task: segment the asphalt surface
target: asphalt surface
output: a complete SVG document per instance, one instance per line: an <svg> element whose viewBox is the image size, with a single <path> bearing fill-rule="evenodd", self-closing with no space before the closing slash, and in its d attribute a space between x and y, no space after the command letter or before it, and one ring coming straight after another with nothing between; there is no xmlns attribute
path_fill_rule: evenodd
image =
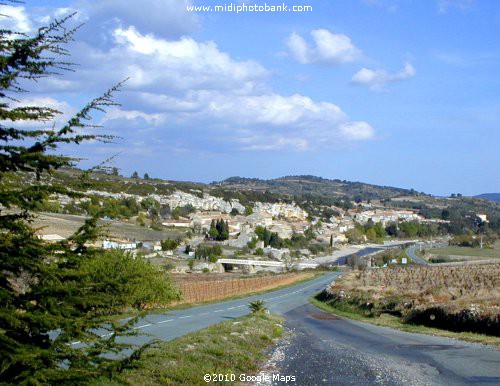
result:
<svg viewBox="0 0 500 386"><path fill-rule="evenodd" d="M264 294L251 296L238 299L161 313L152 313L140 320L134 327L140 334L120 339L120 341L130 343L134 345L142 345L154 339L169 340L229 319L233 319L248 314L249 310L248 306L251 301L258 300L265 300L265 305L271 312L282 314L308 303L308 299L322 290L333 280L341 274L337 272L331 272L316 279ZM102 338L109 336L103 329ZM74 342L76 346L81 342Z"/></svg>
<svg viewBox="0 0 500 386"><path fill-rule="evenodd" d="M414 263L422 265L428 265L429 263L425 260L417 255L416 252L416 251L418 247L417 245L413 245L406 249L406 253L411 259Z"/></svg>
<svg viewBox="0 0 500 386"><path fill-rule="evenodd" d="M290 338L283 341L270 353L271 359L263 373L295 377L295 381L287 385L462 385L500 385L500 350L479 344L473 344L451 339L420 334L407 333L387 328L336 317L308 304L286 312L287 326L293 333ZM267 384L285 385L285 382L268 382Z"/></svg>
<svg viewBox="0 0 500 386"><path fill-rule="evenodd" d="M219 322L249 314L248 304L256 299L265 300L265 305L271 312L285 315L287 326L293 333L270 352L272 360L264 371L270 373L296 377L296 381L288 384L299 385L455 385L500 385L500 349L450 339L419 334L413 334L336 317L326 313L309 304L308 299L322 290L342 273L333 272L309 281L261 295L256 295L238 299L162 313L153 313L140 320L134 327L141 334L125 338L130 344L141 345L153 339L170 340ZM272 384L286 384L276 381Z"/></svg>

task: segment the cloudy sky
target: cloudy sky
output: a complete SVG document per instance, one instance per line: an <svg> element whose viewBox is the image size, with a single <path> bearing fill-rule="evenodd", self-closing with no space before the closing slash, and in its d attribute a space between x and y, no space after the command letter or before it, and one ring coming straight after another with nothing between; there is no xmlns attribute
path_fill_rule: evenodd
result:
<svg viewBox="0 0 500 386"><path fill-rule="evenodd" d="M84 23L69 47L77 71L46 79L36 85L26 100L53 106L64 112L62 119L119 81L130 78L116 97L121 106L108 109L108 113L95 119L106 127L104 131L122 137L113 144L82 144L74 154L88 158L82 166L95 165L117 153L112 165L120 168L124 176L136 171L163 178L209 182L235 176L270 178L299 173L409 188L440 195L454 193L475 194L500 190L500 2L472 0L285 0L286 6L312 6L311 12L208 12L187 10L194 5L230 5L230 1L216 0L99 0L27 0L24 5L1 8L3 26L29 33L53 19L77 11L72 24ZM281 5L284 1L256 0L249 5Z"/></svg>

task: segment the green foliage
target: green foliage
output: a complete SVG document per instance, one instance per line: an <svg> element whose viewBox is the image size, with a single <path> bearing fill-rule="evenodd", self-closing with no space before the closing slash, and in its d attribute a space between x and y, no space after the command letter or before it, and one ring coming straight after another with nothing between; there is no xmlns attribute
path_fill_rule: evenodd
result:
<svg viewBox="0 0 500 386"><path fill-rule="evenodd" d="M145 222L146 218L144 214L145 213L140 213L137 217L136 222L141 226L145 226Z"/></svg>
<svg viewBox="0 0 500 386"><path fill-rule="evenodd" d="M314 243L315 244L311 244L307 247L310 252L315 255L326 251L326 246L327 245Z"/></svg>
<svg viewBox="0 0 500 386"><path fill-rule="evenodd" d="M304 248L309 244L309 240L303 235L298 234L294 234L289 238L291 239L285 239L284 242L286 246L286 247L291 248L299 249Z"/></svg>
<svg viewBox="0 0 500 386"><path fill-rule="evenodd" d="M256 246L259 239L254 237L247 243L247 247L250 249L254 249Z"/></svg>
<svg viewBox="0 0 500 386"><path fill-rule="evenodd" d="M208 257L208 261L211 263L216 263L219 257L215 254L210 254Z"/></svg>
<svg viewBox="0 0 500 386"><path fill-rule="evenodd" d="M249 216L253 214L253 210L252 206L246 206L245 209L245 213L244 211L245 216Z"/></svg>
<svg viewBox="0 0 500 386"><path fill-rule="evenodd" d="M197 259L212 260L222 255L222 247L219 245L218 245L201 244L197 246L195 253L195 258Z"/></svg>
<svg viewBox="0 0 500 386"><path fill-rule="evenodd" d="M233 208L232 207L230 214L232 216L236 216L240 214L241 213L237 210L239 209Z"/></svg>
<svg viewBox="0 0 500 386"><path fill-rule="evenodd" d="M396 260L397 264L401 264L403 258L406 258L407 263L411 263L410 258L406 254L404 250L400 249L391 249L378 253L371 257L373 265L381 267L386 264L390 264L392 260Z"/></svg>
<svg viewBox="0 0 500 386"><path fill-rule="evenodd" d="M309 226L304 232L304 235L307 240L310 241L314 239L316 235L315 234L314 228L313 226Z"/></svg>
<svg viewBox="0 0 500 386"><path fill-rule="evenodd" d="M261 313L265 312L266 311L266 307L264 306L265 302L262 300L256 300L249 303L249 307L252 314Z"/></svg>
<svg viewBox="0 0 500 386"><path fill-rule="evenodd" d="M161 247L163 251L170 251L175 250L180 244L180 240L166 239L161 241Z"/></svg>
<svg viewBox="0 0 500 386"><path fill-rule="evenodd" d="M82 196L67 188L70 184L51 182L49 178L58 169L72 166L76 160L56 153L61 145L78 144L86 140L111 141L111 136L86 134L92 114L114 104L112 94L119 89L120 84L89 103L60 128L45 129L59 112L49 107L24 105L15 102L16 93L25 92L31 81L68 68L72 65L56 59L68 54L63 46L74 38L75 29L66 28L70 16L40 29L32 36L4 29L0 35L0 297L0 379L7 384L82 384L99 376L110 376L139 352L129 353L123 350L128 345L116 342L118 336L131 334L129 329L134 320L120 323L112 312L121 312L123 307L143 308L145 303L169 300L177 296L166 277L162 276L151 267L118 252L107 253L87 247L102 232L96 225L99 214L97 210L68 241L50 244L38 238L30 224L34 210L55 194L64 194L73 198ZM93 170L73 175L71 185L85 189L92 186L90 179ZM15 179L21 172L31 177L29 185L20 186ZM122 353L124 360L112 359L107 353ZM106 329L110 334L108 338L102 338L98 329ZM81 341L79 346L70 343Z"/></svg>
<svg viewBox="0 0 500 386"><path fill-rule="evenodd" d="M177 220L181 217L186 217L191 213L195 212L196 209L190 204L188 204L183 207L178 207L174 208L171 212L171 216L172 218Z"/></svg>
<svg viewBox="0 0 500 386"><path fill-rule="evenodd" d="M397 228L394 228L394 225L389 225L390 229L386 228L387 233L390 235L395 235L396 237L405 238L424 237L435 236L440 233L437 226L434 224L427 224L415 222L408 222L404 221L397 224Z"/></svg>
<svg viewBox="0 0 500 386"><path fill-rule="evenodd" d="M349 245L350 244L360 244L364 242L365 240L365 235L362 227L356 226L355 228L348 230L345 234L346 238L347 237Z"/></svg>
<svg viewBox="0 0 500 386"><path fill-rule="evenodd" d="M264 256L264 250L261 248L257 248L254 253L257 256Z"/></svg>
<svg viewBox="0 0 500 386"><path fill-rule="evenodd" d="M273 248L281 248L285 246L285 242L280 238L277 232L272 232L270 231L266 228L261 226L257 226L254 231L256 235L257 235L259 240L264 241L264 244L267 248L267 246L271 246Z"/></svg>
<svg viewBox="0 0 500 386"><path fill-rule="evenodd" d="M179 293L171 284L166 274L145 260L141 259L136 259L130 254L119 251L109 251L103 254L96 254L93 258L86 261L82 266L83 277L87 280L86 284L92 292L96 294L95 298L88 297L94 306L104 310L109 315L116 314L131 306L141 311L146 306L152 306L166 304L179 298ZM102 297L101 293L108 293L109 297Z"/></svg>
<svg viewBox="0 0 500 386"><path fill-rule="evenodd" d="M211 326L199 331L193 332L171 341L161 342L146 350L139 361L119 375L114 383L104 378L96 379L94 384L110 386L135 385L161 386L170 385L178 385L199 386L208 384L203 381L204 374L220 373L231 375L238 379L239 374L255 374L266 358L267 350L283 332L282 324L283 320L277 317L263 314L256 314L236 319L232 319ZM214 384L234 384L234 382L214 382Z"/></svg>
<svg viewBox="0 0 500 386"><path fill-rule="evenodd" d="M228 222L221 219L217 220L218 221L212 220L211 223L210 228L208 234L212 239L219 241L223 241L228 239L229 237L229 227Z"/></svg>

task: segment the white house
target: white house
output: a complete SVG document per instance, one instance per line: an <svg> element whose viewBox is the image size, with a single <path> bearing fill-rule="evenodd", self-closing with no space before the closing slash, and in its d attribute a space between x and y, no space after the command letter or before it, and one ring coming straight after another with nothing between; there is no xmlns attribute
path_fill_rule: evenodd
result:
<svg viewBox="0 0 500 386"><path fill-rule="evenodd" d="M125 243L111 241L109 240L104 240L103 243L102 248L105 249L117 249L128 250L132 250L137 248L137 244L134 242L123 242Z"/></svg>

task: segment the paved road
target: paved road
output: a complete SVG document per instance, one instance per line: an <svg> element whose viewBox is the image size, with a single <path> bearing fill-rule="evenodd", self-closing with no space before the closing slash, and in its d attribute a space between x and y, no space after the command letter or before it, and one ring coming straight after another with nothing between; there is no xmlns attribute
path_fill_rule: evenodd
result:
<svg viewBox="0 0 500 386"><path fill-rule="evenodd" d="M429 263L425 260L417 255L416 252L416 251L418 247L417 245L413 245L406 249L406 253L412 260L414 262L417 264L424 265L428 265Z"/></svg>
<svg viewBox="0 0 500 386"><path fill-rule="evenodd" d="M286 312L287 325L294 333L290 339L283 342L271 353L271 361L264 373L296 376L296 382L292 385L372 385L376 384L391 385L500 385L500 350L482 345L468 343L452 339L409 333L335 317L308 304Z"/></svg>
<svg viewBox="0 0 500 386"><path fill-rule="evenodd" d="M330 282L341 274L334 272L309 281L261 295L255 295L239 299L185 309L172 311L160 314L150 314L136 324L135 328L143 334L126 338L122 340L134 344L141 345L155 338L163 340L169 340L223 321L249 314L248 303L260 299L265 301L265 305L271 312L283 314L289 311L308 303L308 299L315 294L322 291Z"/></svg>

